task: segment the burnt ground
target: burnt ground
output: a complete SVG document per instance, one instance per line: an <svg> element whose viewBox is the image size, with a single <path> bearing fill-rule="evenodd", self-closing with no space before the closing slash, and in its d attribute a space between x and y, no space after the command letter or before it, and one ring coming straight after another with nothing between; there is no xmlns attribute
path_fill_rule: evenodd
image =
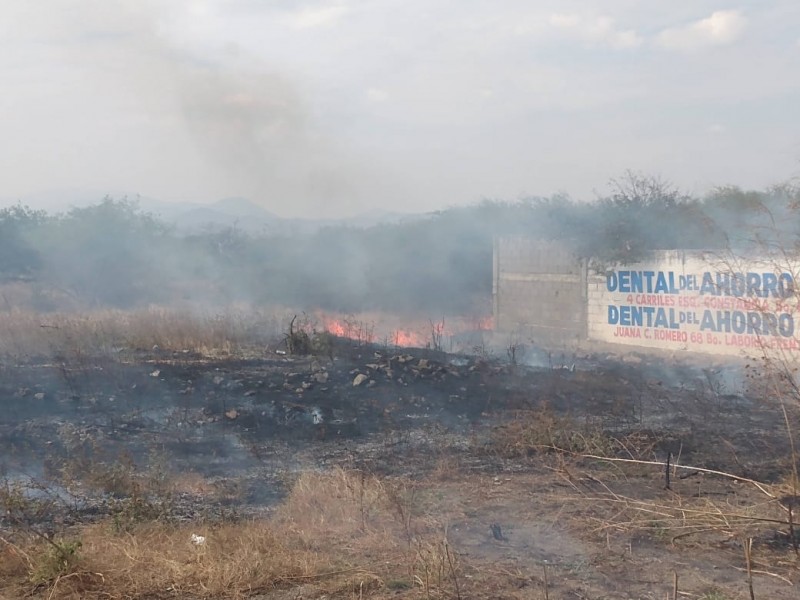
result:
<svg viewBox="0 0 800 600"><path fill-rule="evenodd" d="M448 540L463 566L463 597L491 597L477 592L495 588L494 597L548 598L664 598L678 572L682 598L747 598L742 539L753 537L758 598L797 598L798 566L784 526L737 518L740 513L781 520L781 507L743 479L754 479L779 489L792 469L783 412L761 396L741 365L685 365L638 356L547 356L536 366L512 365L490 358L340 342L326 356L290 357L271 350L255 351L247 358L216 358L185 352L119 352L110 358L80 356L3 365L0 369L0 468L6 490L21 489L30 497L46 499L32 515L0 517L0 527L11 530L20 520L45 533L114 516L120 498L131 494L131 473L170 483L169 518L189 522L271 515L301 473L339 468L420 483L426 510L446 524ZM661 466L601 462L584 455L663 462L670 452L673 462L734 474L738 479L683 469L674 473L668 490ZM703 524L684 512L682 526L674 507L704 504ZM402 589L381 588L386 597L402 594Z"/></svg>

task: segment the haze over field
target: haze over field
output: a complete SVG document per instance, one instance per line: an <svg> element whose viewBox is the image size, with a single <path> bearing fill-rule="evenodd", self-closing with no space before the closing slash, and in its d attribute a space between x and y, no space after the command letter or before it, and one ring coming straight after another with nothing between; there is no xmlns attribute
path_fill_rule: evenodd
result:
<svg viewBox="0 0 800 600"><path fill-rule="evenodd" d="M106 193L203 203L243 195L279 216L329 218L375 211L423 212L488 197L509 199L565 191L577 198L591 198L609 177L626 169L661 174L694 195L724 183L759 189L797 175L800 152L800 32L800 4L796 0L667 2L559 0L493 2L453 0L255 2L251 0L172 1L138 0L4 0L0 14L0 159L3 203L29 202L53 210L83 199L96 201Z"/></svg>

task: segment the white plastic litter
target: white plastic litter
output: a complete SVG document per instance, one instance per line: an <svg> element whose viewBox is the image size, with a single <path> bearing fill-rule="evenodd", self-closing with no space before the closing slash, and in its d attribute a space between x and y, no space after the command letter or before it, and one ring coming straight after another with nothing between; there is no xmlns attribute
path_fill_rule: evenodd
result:
<svg viewBox="0 0 800 600"><path fill-rule="evenodd" d="M191 542L196 545L204 545L206 540L205 536L201 536L193 533L191 536Z"/></svg>

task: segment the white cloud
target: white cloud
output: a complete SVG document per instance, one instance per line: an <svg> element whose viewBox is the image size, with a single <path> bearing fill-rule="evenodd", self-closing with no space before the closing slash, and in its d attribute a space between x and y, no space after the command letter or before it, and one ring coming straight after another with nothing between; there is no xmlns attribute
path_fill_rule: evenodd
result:
<svg viewBox="0 0 800 600"><path fill-rule="evenodd" d="M666 48L680 50L692 50L697 48L730 44L740 39L747 25L747 20L739 10L724 10L712 13L709 17L695 21L683 26L663 30L657 37L658 44Z"/></svg>
<svg viewBox="0 0 800 600"><path fill-rule="evenodd" d="M591 196L593 186L625 168L655 169L684 184L698 180L758 186L796 171L798 126L788 127L800 93L799 69L798 0L745 0L737 4L743 12L699 8L713 3L564 0L511 0L505 3L415 0L68 0L0 0L0 136L16 141L0 148L0 164L10 164L0 195L20 195L44 187L74 186L135 190L161 197L210 200L227 195L247 195L270 203L277 212L333 215L350 209L351 202L401 203L413 211L483 196L511 197L522 188L538 194L557 188ZM747 43L677 61L671 52L653 52L651 47L700 48L734 42L745 33Z"/></svg>
<svg viewBox="0 0 800 600"><path fill-rule="evenodd" d="M291 20L294 26L299 29L305 29L321 27L327 27L335 24L349 11L348 7L341 5L333 5L314 8L305 8L292 15Z"/></svg>
<svg viewBox="0 0 800 600"><path fill-rule="evenodd" d="M591 16L572 13L555 13L550 16L549 23L554 27L569 33L578 38L588 42L605 44L618 49L624 49L637 47L642 43L642 39L634 29L623 30L617 29L613 18L606 16Z"/></svg>
<svg viewBox="0 0 800 600"><path fill-rule="evenodd" d="M371 88L367 90L367 99L371 102L381 102L386 100L389 96L388 92L384 90L376 88Z"/></svg>

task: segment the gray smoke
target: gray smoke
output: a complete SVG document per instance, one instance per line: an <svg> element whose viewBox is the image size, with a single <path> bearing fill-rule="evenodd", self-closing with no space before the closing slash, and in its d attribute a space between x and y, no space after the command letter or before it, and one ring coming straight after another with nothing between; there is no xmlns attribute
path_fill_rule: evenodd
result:
<svg viewBox="0 0 800 600"><path fill-rule="evenodd" d="M28 123L34 137L25 141L53 162L43 186L57 187L88 168L79 158L83 146L95 153L101 146L108 150L84 177L97 180L98 172L108 183L108 189L147 194L147 185L175 190L173 199L186 200L244 196L277 213L291 216L320 214L333 203L340 212L355 208L356 189L352 183L357 164L340 145L319 127L293 77L266 61L248 55L235 44L201 49L166 29L173 8L148 0L71 0L49 4L46 11L15 0L8 8L10 19L18 22L20 52L35 54L31 61L50 61L56 53L60 69L55 80L42 82L51 91L46 103L51 107L38 123ZM51 158L47 148L71 146L76 157ZM6 43L15 43L13 27ZM48 130L47 136L39 140L39 130ZM63 99L53 104L52 95ZM30 40L45 40L33 45Z"/></svg>

